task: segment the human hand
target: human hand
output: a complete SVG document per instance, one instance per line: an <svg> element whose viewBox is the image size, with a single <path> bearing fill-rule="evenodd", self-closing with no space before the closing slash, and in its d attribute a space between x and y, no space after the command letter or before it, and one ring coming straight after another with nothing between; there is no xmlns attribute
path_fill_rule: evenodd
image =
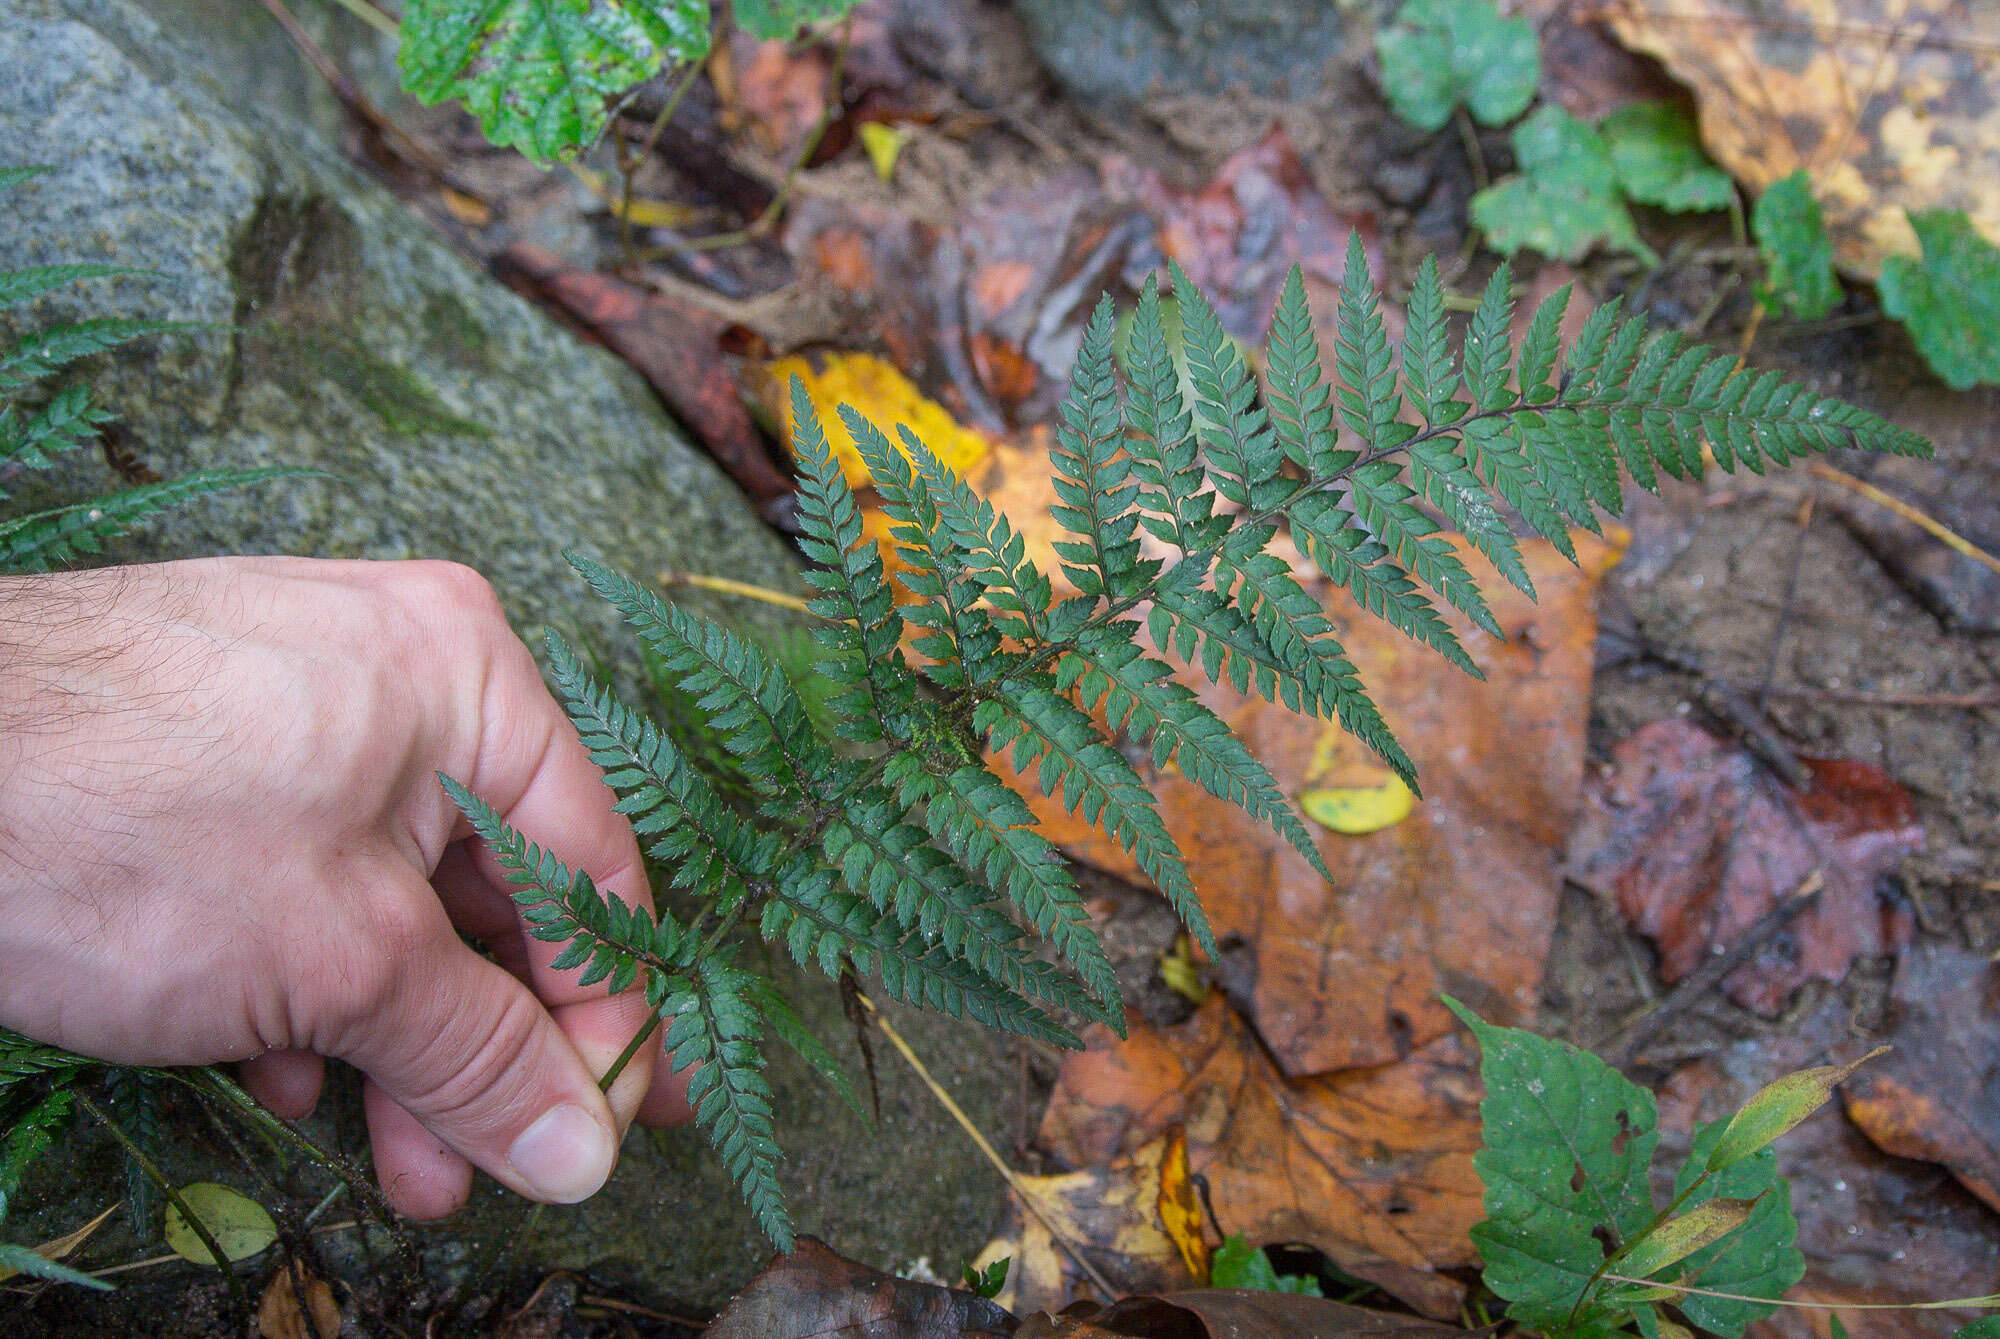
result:
<svg viewBox="0 0 2000 1339"><path fill-rule="evenodd" d="M530 1198L569 1203L595 1192L610 1170L625 1126L686 1120L685 1083L643 1047L605 1096L595 1084L647 1019L640 992L610 997L548 967L560 947L527 937L504 876L437 784L438 771L458 778L515 826L630 904L651 905L635 837L483 578L458 565L234 557L0 581L0 1025L111 1062L170 1066L241 1060L244 1086L281 1116L300 1118L316 1104L327 1056L359 1067L377 1175L394 1207L416 1219L444 1216L467 1200L473 1164ZM461 932L487 946L497 965L459 939Z"/></svg>

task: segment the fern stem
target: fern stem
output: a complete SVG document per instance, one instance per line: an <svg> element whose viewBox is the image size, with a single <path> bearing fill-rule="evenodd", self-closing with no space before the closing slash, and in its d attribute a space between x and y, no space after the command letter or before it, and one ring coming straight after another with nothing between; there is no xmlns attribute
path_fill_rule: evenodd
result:
<svg viewBox="0 0 2000 1339"><path fill-rule="evenodd" d="M353 15L381 34L393 37L400 35L400 26L397 21L367 0L333 0L333 2Z"/></svg>
<svg viewBox="0 0 2000 1339"><path fill-rule="evenodd" d="M189 1207L177 1188L166 1177L155 1161L107 1112L78 1087L69 1089L74 1102L100 1124L156 1186L211 1255L212 1261L222 1274L240 1316L247 1317L252 1314L250 1298L246 1287L209 1228Z"/></svg>
<svg viewBox="0 0 2000 1339"><path fill-rule="evenodd" d="M607 1093L625 1069L658 1027L661 1020L658 1012L650 1012L646 1021L600 1079L598 1085L601 1091Z"/></svg>

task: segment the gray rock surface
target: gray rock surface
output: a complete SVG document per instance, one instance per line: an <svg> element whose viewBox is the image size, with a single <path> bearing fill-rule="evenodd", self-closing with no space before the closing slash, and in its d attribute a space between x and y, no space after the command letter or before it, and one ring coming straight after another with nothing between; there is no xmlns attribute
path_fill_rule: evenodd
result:
<svg viewBox="0 0 2000 1339"><path fill-rule="evenodd" d="M636 575L674 566L796 588L796 564L721 472L682 441L639 378L604 352L584 345L462 260L388 194L343 164L318 137L337 125L324 92L260 9L241 0L3 0L0 12L0 166L50 162L58 169L0 200L0 269L82 259L144 265L159 275L95 281L7 315L17 326L85 316L140 315L205 323L203 331L132 347L92 371L102 401L122 416L133 454L166 476L205 466L308 465L333 477L201 500L116 548L123 561L233 552L460 559L488 574L525 635L551 624L614 656L630 642L559 557L572 544ZM799 1225L867 1261L894 1266L926 1253L948 1268L983 1244L998 1205L997 1180L893 1058L885 1058L883 1124L871 1132L793 1062L774 1066ZM546 1213L518 1268L592 1268L663 1302L695 1308L720 1302L768 1253L699 1135L634 1136L613 1186L585 1207ZM991 1125L1013 1084L1004 1046L944 1019L903 1017L903 1027L967 1108ZM52 1237L118 1192L46 1178L5 1229L11 1241ZM467 1261L521 1205L485 1188L469 1214L424 1236L435 1262ZM22 506L109 486L104 462L85 452ZM801 1002L809 1020L839 1045L845 1023L824 982ZM96 1264L150 1253L151 1245L113 1233L94 1246ZM201 1122L177 1157L200 1161ZM112 1331L161 1332L130 1313Z"/></svg>
<svg viewBox="0 0 2000 1339"><path fill-rule="evenodd" d="M1068 90L1089 101L1114 104L1135 103L1157 95L1226 93L1236 88L1264 96L1309 98L1317 91L1328 66L1349 50L1351 13L1371 0L1109 0L1015 0L1040 60Z"/></svg>

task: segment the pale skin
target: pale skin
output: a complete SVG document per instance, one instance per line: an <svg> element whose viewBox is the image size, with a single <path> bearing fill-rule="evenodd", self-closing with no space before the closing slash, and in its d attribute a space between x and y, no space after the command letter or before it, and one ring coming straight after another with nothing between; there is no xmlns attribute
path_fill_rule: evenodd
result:
<svg viewBox="0 0 2000 1339"><path fill-rule="evenodd" d="M0 1025L105 1060L154 1066L238 1062L243 1085L280 1116L299 1118L315 1107L329 1056L360 1069L376 1172L393 1206L415 1219L439 1218L466 1202L474 1166L533 1199L571 1203L600 1188L627 1126L685 1121L685 1082L644 1046L605 1095L596 1084L648 1018L642 995L608 996L548 967L561 947L528 938L501 871L438 786L437 772L457 777L523 832L630 904L651 902L636 840L484 579L454 564L225 558L0 581Z"/></svg>

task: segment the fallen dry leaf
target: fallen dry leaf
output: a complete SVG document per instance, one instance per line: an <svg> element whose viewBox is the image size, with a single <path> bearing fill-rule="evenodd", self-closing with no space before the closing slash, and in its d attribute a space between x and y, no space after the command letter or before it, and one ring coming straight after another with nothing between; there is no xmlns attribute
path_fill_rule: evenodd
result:
<svg viewBox="0 0 2000 1339"><path fill-rule="evenodd" d="M86 1242L102 1227L119 1205L115 1203L99 1213L80 1227L59 1237L36 1245L31 1248L36 1254L49 1261L62 1261ZM21 1272L10 1266L0 1265L0 1282L16 1277Z"/></svg>
<svg viewBox="0 0 2000 1339"><path fill-rule="evenodd" d="M336 1339L342 1328L342 1317L330 1285L295 1261L289 1261L276 1271L260 1298L257 1318L260 1339Z"/></svg>
<svg viewBox="0 0 2000 1339"><path fill-rule="evenodd" d="M1374 1311L1320 1298L1272 1294L1230 1289L1177 1292L1158 1297L1129 1297L1103 1309L1073 1319L1040 1315L1028 1317L1015 1339L1093 1339L1097 1336L1123 1336L1132 1339L1298 1339L1367 1339L1374 1336L1396 1336L1403 1339L1462 1339L1467 1330L1437 1325L1412 1317Z"/></svg>
<svg viewBox="0 0 2000 1339"><path fill-rule="evenodd" d="M1946 944L1926 944L1906 950L1899 960L1892 990L1892 1027L1886 1039L1895 1049L1860 1073L1841 1089L1848 1117L1886 1153L1945 1165L1964 1187L2000 1212L2000 968L1987 958Z"/></svg>
<svg viewBox="0 0 2000 1339"><path fill-rule="evenodd" d="M1559 861L1580 793L1597 581L1617 555L1613 546L1582 536L1580 570L1538 540L1521 545L1541 603L1494 581L1491 608L1509 638L1501 644L1454 620L1488 681L1477 683L1316 580L1307 583L1322 599L1367 687L1418 766L1424 797L1405 820L1365 836L1319 833L1317 847L1335 878L1329 883L1273 832L1172 770L1144 772L1183 851L1224 953L1221 980L1287 1074L1296 1076L1388 1063L1451 1032L1455 1025L1437 996L1455 993L1488 1016L1519 1023L1534 1014L1560 886ZM1295 800L1330 776L1377 766L1373 755L1335 726L1307 722L1281 707L1191 678L1201 700L1231 725ZM1119 844L1016 779L1052 839L1086 862L1138 883L1144 878Z"/></svg>
<svg viewBox="0 0 2000 1339"><path fill-rule="evenodd" d="M771 419L781 424L788 450L791 446L790 381L797 376L814 404L831 451L851 488L868 487L872 477L839 412L843 405L856 410L882 430L899 449L903 449L898 429L907 426L942 463L962 476L976 467L993 448L989 438L956 422L943 406L926 396L893 364L872 354L831 352L812 358L795 354L767 362L755 383Z"/></svg>
<svg viewBox="0 0 2000 1339"><path fill-rule="evenodd" d="M1801 167L1809 170L1843 268L1872 280L1887 255L1918 253L1905 209L1963 209L1990 240L2000 239L2000 101L1993 97L1995 62L2000 56L2000 7L1983 0L1606 0L1601 9L1623 42L1656 56L1697 94L1703 141L1715 158L1757 193Z"/></svg>
<svg viewBox="0 0 2000 1339"><path fill-rule="evenodd" d="M1190 1167L1207 1179L1219 1227L1254 1242L1300 1242L1320 1249L1339 1269L1377 1284L1430 1316L1455 1316L1463 1290L1436 1270L1471 1265L1476 1261L1466 1233L1484 1215L1471 1160L1479 1141L1477 1060L1458 1035L1443 1037L1398 1064L1295 1082L1277 1072L1226 1000L1217 996L1176 1029L1156 1030L1137 1023L1123 1044L1102 1027L1086 1031L1087 1051L1065 1057L1037 1142L1068 1166L1088 1167L1142 1160L1176 1124L1185 1128ZM1063 1297L1059 1286L1033 1301L1044 1306Z"/></svg>
<svg viewBox="0 0 2000 1339"><path fill-rule="evenodd" d="M1647 725L1614 748L1611 767L1592 776L1571 850L1570 876L1617 907L1659 950L1662 979L1674 982L1729 945L1818 870L1825 887L1760 952L1724 980L1727 997L1745 1007L1773 1016L1807 979L1840 980L1856 957L1883 955L1908 942L1914 923L1905 904L1882 895L1877 883L1923 842L1911 797L1877 767L1849 761L1800 758L1813 781L1808 791L1792 792L1750 756L1688 721L1670 720Z"/></svg>
<svg viewBox="0 0 2000 1339"><path fill-rule="evenodd" d="M527 244L516 244L495 262L503 279L557 307L586 332L631 363L745 492L767 510L791 496L792 483L769 458L721 356L718 342L728 323L710 311L599 273L567 267L554 254Z"/></svg>
<svg viewBox="0 0 2000 1339"><path fill-rule="evenodd" d="M1197 1283L1206 1284L1210 1278L1211 1252L1203 1229L1203 1212L1192 1181L1185 1130L1176 1125L1169 1132L1162 1162L1156 1211L1168 1236L1178 1250L1189 1273Z"/></svg>
<svg viewBox="0 0 2000 1339"><path fill-rule="evenodd" d="M703 1332L705 1339L822 1339L833 1334L869 1339L982 1339L1013 1334L1016 1320L995 1303L968 1292L897 1278L841 1257L816 1238L800 1237L795 1252L779 1258L749 1282Z"/></svg>

